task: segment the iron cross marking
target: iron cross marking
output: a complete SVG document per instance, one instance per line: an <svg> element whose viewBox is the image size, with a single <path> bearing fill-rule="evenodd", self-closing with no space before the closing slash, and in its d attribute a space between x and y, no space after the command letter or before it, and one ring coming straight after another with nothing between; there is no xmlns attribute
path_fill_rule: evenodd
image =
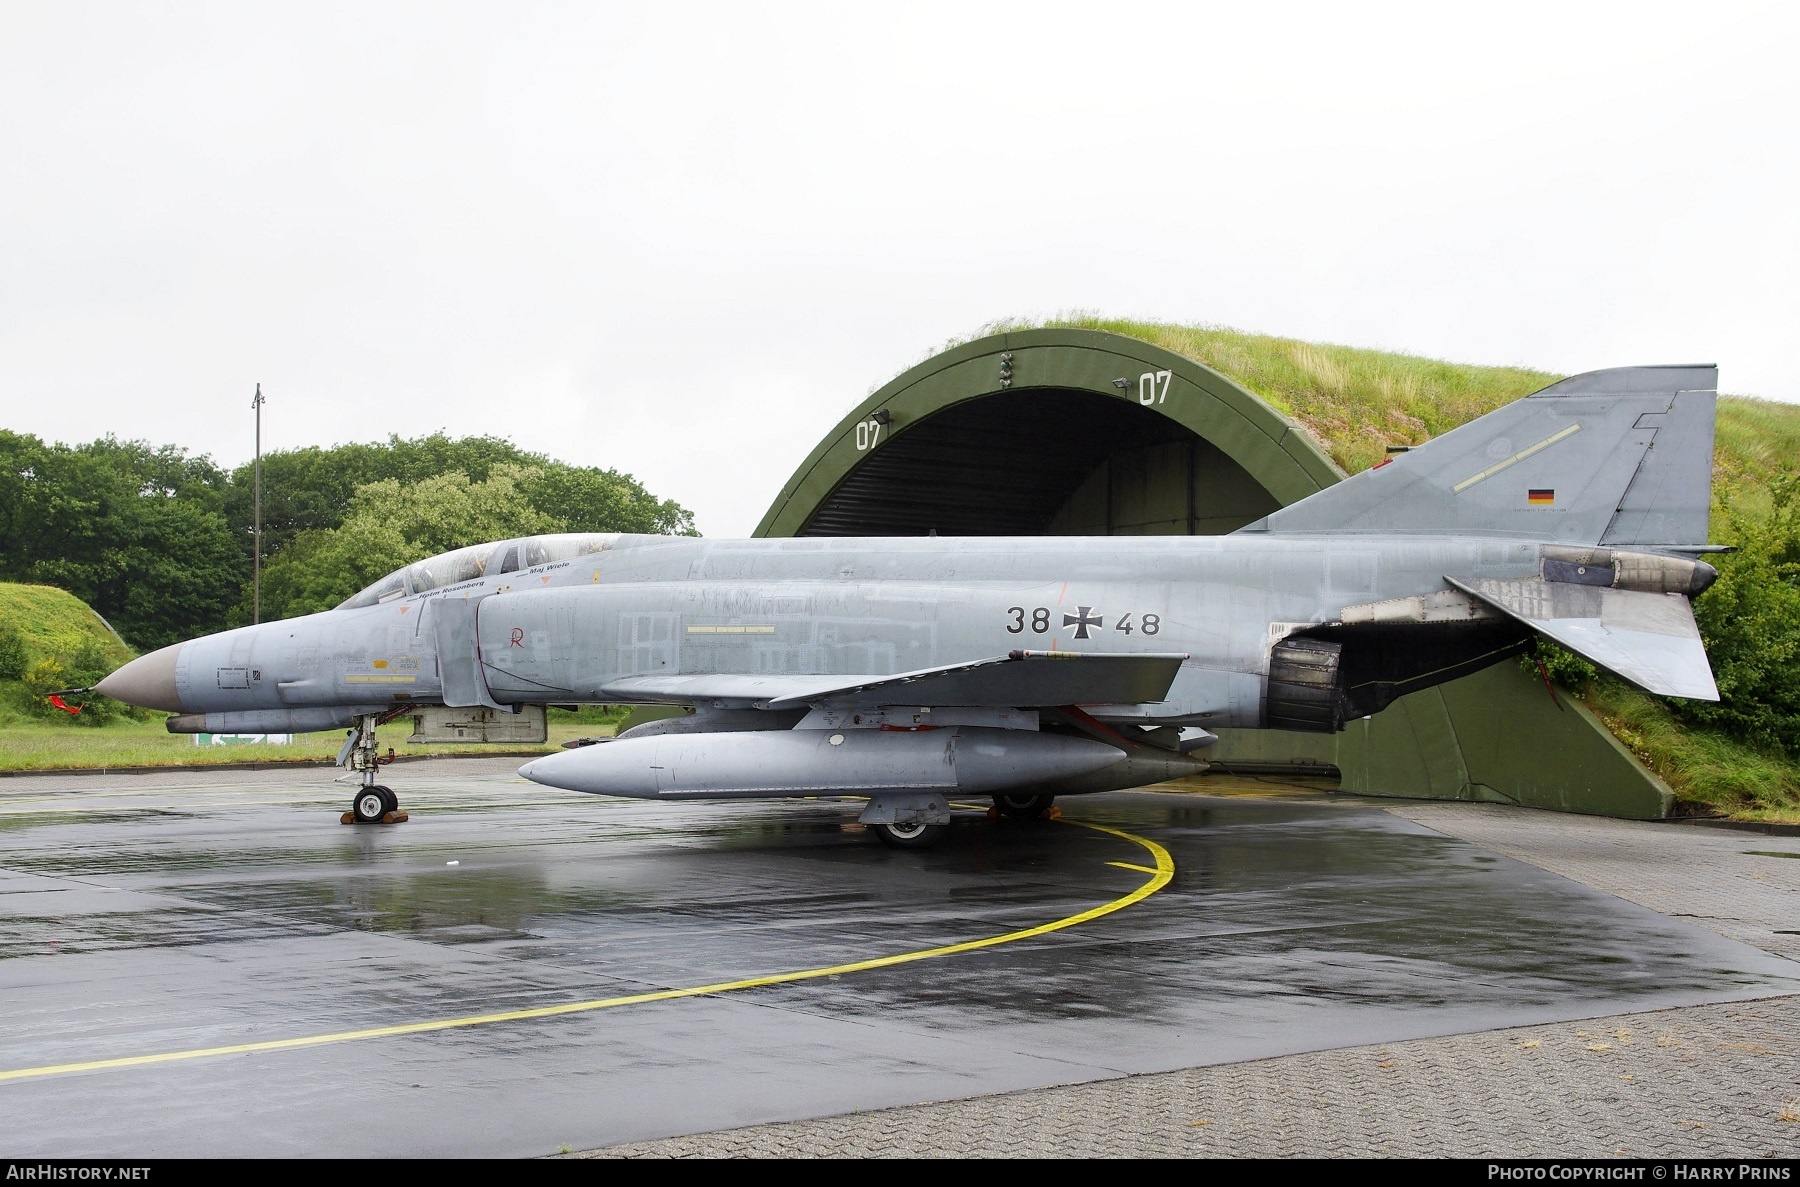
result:
<svg viewBox="0 0 1800 1187"><path fill-rule="evenodd" d="M1103 625L1103 617L1089 614L1092 608L1087 606L1079 606L1077 614L1064 614L1063 623L1065 627L1072 625L1076 627L1074 639L1085 640L1090 638L1089 628L1100 629Z"/></svg>

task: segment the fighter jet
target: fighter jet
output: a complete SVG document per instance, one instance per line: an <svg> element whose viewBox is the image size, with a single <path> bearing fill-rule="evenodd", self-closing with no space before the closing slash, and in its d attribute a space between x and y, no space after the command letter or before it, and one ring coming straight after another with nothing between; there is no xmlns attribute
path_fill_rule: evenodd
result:
<svg viewBox="0 0 1800 1187"><path fill-rule="evenodd" d="M1130 787L1198 772L1218 727L1336 731L1402 696L1507 659L1541 635L1654 694L1715 700L1718 694L1689 603L1715 579L1708 541L1716 368L1676 366L1605 370L1565 379L1225 536L1207 537L941 537L718 540L620 535L550 535L480 544L399 568L329 612L227 631L151 652L106 677L97 692L171 713L170 731L349 731L339 762L362 775L348 820L396 820L397 797L378 782L377 726L411 716L416 730L485 739L510 721L541 738L545 705L667 704L687 711L628 730L612 741L539 757L520 768L531 781L579 792L669 800L866 796L860 817L888 846L921 847L942 839L954 796L991 797L1002 813L1041 814L1055 797Z"/></svg>

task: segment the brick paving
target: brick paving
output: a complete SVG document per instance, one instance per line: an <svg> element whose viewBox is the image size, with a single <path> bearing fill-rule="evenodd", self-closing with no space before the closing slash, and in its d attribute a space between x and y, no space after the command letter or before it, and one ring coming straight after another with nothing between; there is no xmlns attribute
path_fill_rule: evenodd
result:
<svg viewBox="0 0 1800 1187"><path fill-rule="evenodd" d="M1800 1157L1800 995L1327 1051L614 1146L581 1157L1131 1157L1143 1156ZM1480 804L1388 803L1387 809L1420 824L1791 959L1800 956L1800 861L1769 854L1800 854L1800 838L1574 816Z"/></svg>
<svg viewBox="0 0 1800 1187"><path fill-rule="evenodd" d="M1800 996L1353 1048L616 1146L589 1153L601 1157L1013 1157L1261 1156L1284 1157L1794 1157L1800 1153Z"/></svg>

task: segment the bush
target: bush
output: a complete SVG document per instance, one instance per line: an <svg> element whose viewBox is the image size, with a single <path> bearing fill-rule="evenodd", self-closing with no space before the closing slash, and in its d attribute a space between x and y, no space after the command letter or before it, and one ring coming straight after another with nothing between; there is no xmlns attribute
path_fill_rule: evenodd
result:
<svg viewBox="0 0 1800 1187"><path fill-rule="evenodd" d="M86 642L70 656L49 657L29 666L24 673L22 682L28 695L25 707L33 716L54 720L72 718L81 724L97 726L124 717L145 718L149 713L108 698L93 695L69 698L71 708L81 706L78 714L68 714L49 703L49 696L62 690L74 687L91 687L114 669L103 648L97 642Z"/></svg>
<svg viewBox="0 0 1800 1187"><path fill-rule="evenodd" d="M23 638L17 627L10 622L0 622L0 680L19 680L25 673L28 658Z"/></svg>
<svg viewBox="0 0 1800 1187"><path fill-rule="evenodd" d="M1519 660L1521 669L1535 679L1547 674L1553 682L1578 693L1588 688L1599 676L1599 668L1579 655L1541 637L1535 637L1532 646L1522 653Z"/></svg>
<svg viewBox="0 0 1800 1187"><path fill-rule="evenodd" d="M48 717L57 712L47 701L47 697L58 690L68 687L66 669L58 659L53 657L40 660L28 667L22 679L30 698L28 708L36 715Z"/></svg>
<svg viewBox="0 0 1800 1187"><path fill-rule="evenodd" d="M1671 701L1671 709L1684 720L1713 727L1754 745L1800 757L1800 567L1800 473L1777 474L1768 481L1769 511L1765 518L1740 513L1727 492L1721 492L1722 509L1737 551L1715 558L1720 575L1712 588L1695 600L1695 613L1720 690L1720 702Z"/></svg>

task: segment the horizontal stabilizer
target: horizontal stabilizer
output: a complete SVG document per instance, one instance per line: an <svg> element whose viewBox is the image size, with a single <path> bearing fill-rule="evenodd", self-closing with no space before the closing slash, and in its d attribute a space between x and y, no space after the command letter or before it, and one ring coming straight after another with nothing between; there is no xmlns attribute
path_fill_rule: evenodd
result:
<svg viewBox="0 0 1800 1187"><path fill-rule="evenodd" d="M1682 594L1620 589L1535 578L1514 581L1446 578L1454 585L1642 689L1658 695L1717 701L1718 692L1688 598Z"/></svg>
<svg viewBox="0 0 1800 1187"><path fill-rule="evenodd" d="M693 675L630 677L607 683L601 691L612 700L684 703L720 701L772 709L797 708L808 704L1033 707L1157 702L1165 699L1186 655L1177 653L1089 654L1016 651L1007 655L891 675Z"/></svg>

